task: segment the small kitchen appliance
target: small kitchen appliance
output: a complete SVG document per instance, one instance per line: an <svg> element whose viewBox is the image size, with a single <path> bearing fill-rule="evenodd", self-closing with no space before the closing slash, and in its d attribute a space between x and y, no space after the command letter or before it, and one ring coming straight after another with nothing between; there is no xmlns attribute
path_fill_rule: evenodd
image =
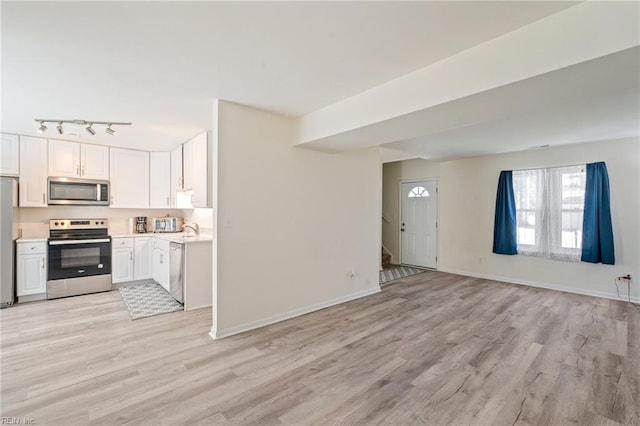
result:
<svg viewBox="0 0 640 426"><path fill-rule="evenodd" d="M136 233L146 233L147 231L147 217L145 217L139 216L141 217L136 217Z"/></svg>
<svg viewBox="0 0 640 426"><path fill-rule="evenodd" d="M174 233L181 232L184 219L179 217L159 217L153 218L152 226L153 232L158 233Z"/></svg>

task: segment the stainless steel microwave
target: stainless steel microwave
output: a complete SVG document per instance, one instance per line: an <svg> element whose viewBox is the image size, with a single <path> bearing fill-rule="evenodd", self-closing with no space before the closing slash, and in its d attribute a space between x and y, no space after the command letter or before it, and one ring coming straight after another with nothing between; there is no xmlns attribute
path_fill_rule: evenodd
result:
<svg viewBox="0 0 640 426"><path fill-rule="evenodd" d="M48 180L48 205L86 205L109 206L109 181L81 179L62 177L50 177Z"/></svg>

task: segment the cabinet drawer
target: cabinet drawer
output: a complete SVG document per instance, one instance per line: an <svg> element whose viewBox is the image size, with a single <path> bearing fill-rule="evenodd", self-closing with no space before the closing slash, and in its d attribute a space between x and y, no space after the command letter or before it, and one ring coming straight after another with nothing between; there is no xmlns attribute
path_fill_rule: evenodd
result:
<svg viewBox="0 0 640 426"><path fill-rule="evenodd" d="M134 246L134 238L130 237L126 237L128 238L113 238L112 241L112 247L113 249L124 248L133 248Z"/></svg>
<svg viewBox="0 0 640 426"><path fill-rule="evenodd" d="M47 242L18 242L17 245L17 255L24 254L45 254L46 252Z"/></svg>
<svg viewBox="0 0 640 426"><path fill-rule="evenodd" d="M161 238L155 238L154 241L154 249L157 249L169 252L170 243L169 240L159 239Z"/></svg>

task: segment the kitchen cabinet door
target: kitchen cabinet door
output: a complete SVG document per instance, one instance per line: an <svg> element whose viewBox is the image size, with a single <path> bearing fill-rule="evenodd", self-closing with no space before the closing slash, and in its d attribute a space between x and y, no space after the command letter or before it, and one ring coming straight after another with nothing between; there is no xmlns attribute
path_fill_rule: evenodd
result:
<svg viewBox="0 0 640 426"><path fill-rule="evenodd" d="M194 143L192 139L182 145L183 177L183 184L182 186L184 190L193 190L193 183L194 179L193 168L194 157L193 156L193 149Z"/></svg>
<svg viewBox="0 0 640 426"><path fill-rule="evenodd" d="M170 189L170 203L172 208L177 208L176 192L183 189L183 146L181 145L170 152L170 176L171 180Z"/></svg>
<svg viewBox="0 0 640 426"><path fill-rule="evenodd" d="M105 180L109 180L109 147L96 145L82 144L80 148L81 165L80 172L81 177L85 179Z"/></svg>
<svg viewBox="0 0 640 426"><path fill-rule="evenodd" d="M149 279L153 277L153 273L152 238L148 237L136 237L134 240L134 280Z"/></svg>
<svg viewBox="0 0 640 426"><path fill-rule="evenodd" d="M70 177L75 178L81 176L81 168L80 147L80 143L57 140L49 140L48 151L48 162L49 176L56 177Z"/></svg>
<svg viewBox="0 0 640 426"><path fill-rule="evenodd" d="M1 134L0 143L0 175L7 176L15 176L19 175L19 136L10 134Z"/></svg>
<svg viewBox="0 0 640 426"><path fill-rule="evenodd" d="M157 247L154 247L153 254L153 280L159 284L167 291L169 291L169 255L168 251L163 250Z"/></svg>
<svg viewBox="0 0 640 426"><path fill-rule="evenodd" d="M208 206L208 160L207 137L207 133L204 133L193 139L193 160L192 164L193 170L193 183L192 187L193 191L193 198L192 203L194 208L204 208Z"/></svg>
<svg viewBox="0 0 640 426"><path fill-rule="evenodd" d="M110 207L115 208L149 208L150 170L149 153L147 152L126 149L114 148L110 148L110 164L111 200Z"/></svg>
<svg viewBox="0 0 640 426"><path fill-rule="evenodd" d="M171 154L168 152L150 152L150 208L170 208L171 206L170 188L171 184Z"/></svg>
<svg viewBox="0 0 640 426"><path fill-rule="evenodd" d="M117 283L133 281L134 277L133 268L134 267L133 256L134 249L131 247L127 247L123 248L116 248L112 249L112 283Z"/></svg>
<svg viewBox="0 0 640 426"><path fill-rule="evenodd" d="M207 133L205 132L186 142L183 146L183 162L184 190L192 190L192 207L207 207L208 203L208 146Z"/></svg>
<svg viewBox="0 0 640 426"><path fill-rule="evenodd" d="M37 254L22 254L17 256L16 285L16 292L18 297L22 296L46 293L46 279L47 275L46 264L46 254L41 253Z"/></svg>
<svg viewBox="0 0 640 426"><path fill-rule="evenodd" d="M19 178L19 203L20 207L47 207L47 202L46 198L47 190L47 139L20 136L20 160L21 164Z"/></svg>

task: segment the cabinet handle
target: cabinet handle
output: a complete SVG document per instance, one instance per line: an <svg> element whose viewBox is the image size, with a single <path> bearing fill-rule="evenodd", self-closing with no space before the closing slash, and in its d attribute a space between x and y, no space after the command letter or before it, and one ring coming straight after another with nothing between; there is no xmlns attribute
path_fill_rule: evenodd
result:
<svg viewBox="0 0 640 426"><path fill-rule="evenodd" d="M45 269L45 260L46 259L42 258L42 269Z"/></svg>
<svg viewBox="0 0 640 426"><path fill-rule="evenodd" d="M133 260L133 256L132 258L133 255L133 252L130 252L130 260Z"/></svg>
<svg viewBox="0 0 640 426"><path fill-rule="evenodd" d="M85 172L85 168L86 167L82 166L81 171L81 176L84 176Z"/></svg>
<svg viewBox="0 0 640 426"><path fill-rule="evenodd" d="M77 176L81 176L80 169L80 167L78 166L76 166L76 174Z"/></svg>
<svg viewBox="0 0 640 426"><path fill-rule="evenodd" d="M170 206L170 197L167 197L167 205Z"/></svg>
<svg viewBox="0 0 640 426"><path fill-rule="evenodd" d="M43 192L42 197L43 204L46 204L46 199L45 201L46 194L44 193Z"/></svg>

